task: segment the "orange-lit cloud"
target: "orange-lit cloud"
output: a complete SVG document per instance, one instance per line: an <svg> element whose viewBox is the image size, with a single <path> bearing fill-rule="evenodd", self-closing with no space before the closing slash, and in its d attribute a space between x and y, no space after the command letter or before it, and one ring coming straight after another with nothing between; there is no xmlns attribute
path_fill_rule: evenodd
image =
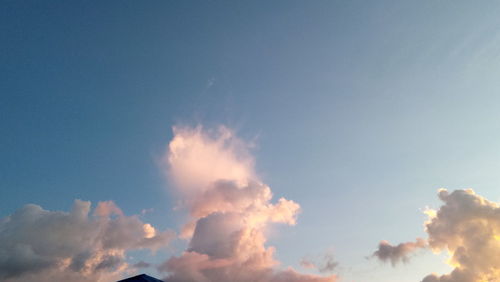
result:
<svg viewBox="0 0 500 282"><path fill-rule="evenodd" d="M125 216L121 210L112 202L100 202L94 212L95 216L90 216L90 202L76 200L71 212L49 211L43 209L39 206L31 204L25 206L10 216L0 220L0 281L34 281L44 282L53 281L72 281L81 282L118 280L121 274L130 268L124 259L127 251L137 249L149 249L153 251L165 246L176 236L172 231L159 231L149 224L144 223L135 216Z"/></svg>
<svg viewBox="0 0 500 282"><path fill-rule="evenodd" d="M174 127L174 139L170 142L168 153L164 159L168 167L168 173L181 200L181 206L189 211L190 219L183 228L182 236L190 240L188 249L181 255L168 260L158 268L168 273L167 281L336 281L336 276L321 277L313 275L300 274L292 269L278 270L279 262L274 259L275 248L266 246L265 229L272 223L296 224L296 218L301 206L292 201L282 198L273 204L271 189L259 180L254 171L254 160L249 151L249 144L236 137L232 131L224 127L212 131L208 131L199 126L195 128L183 127Z"/></svg>
<svg viewBox="0 0 500 282"><path fill-rule="evenodd" d="M430 248L437 253L445 251L450 254L448 263L455 268L451 273L442 275L430 274L424 278L422 282L469 282L500 281L500 240L500 207L498 203L492 202L476 194L471 189L461 190L456 190L451 193L444 189L440 189L438 195L443 204L437 211L425 211L429 218L425 225L428 236L427 242Z"/></svg>

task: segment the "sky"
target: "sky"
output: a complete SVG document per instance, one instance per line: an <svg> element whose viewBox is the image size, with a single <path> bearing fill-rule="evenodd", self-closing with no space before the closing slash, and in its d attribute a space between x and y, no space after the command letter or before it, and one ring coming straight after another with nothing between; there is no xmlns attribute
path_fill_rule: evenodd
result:
<svg viewBox="0 0 500 282"><path fill-rule="evenodd" d="M0 280L27 281L36 277L92 281L111 281L142 272L171 281L248 281L248 273L259 273L261 281L369 281L373 282L430 281L483 281L500 278L500 257L490 250L500 249L500 209L500 142L500 81L500 1L453 1L449 0L395 1L23 1L3 0L0 19Z"/></svg>

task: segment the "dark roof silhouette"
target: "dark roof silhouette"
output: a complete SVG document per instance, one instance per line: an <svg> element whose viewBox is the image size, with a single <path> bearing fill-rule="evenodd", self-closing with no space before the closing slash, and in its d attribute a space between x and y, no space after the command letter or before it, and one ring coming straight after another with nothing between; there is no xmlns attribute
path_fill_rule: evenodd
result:
<svg viewBox="0 0 500 282"><path fill-rule="evenodd" d="M163 282L163 281L147 275L145 274L141 274L139 275L122 280L116 282Z"/></svg>

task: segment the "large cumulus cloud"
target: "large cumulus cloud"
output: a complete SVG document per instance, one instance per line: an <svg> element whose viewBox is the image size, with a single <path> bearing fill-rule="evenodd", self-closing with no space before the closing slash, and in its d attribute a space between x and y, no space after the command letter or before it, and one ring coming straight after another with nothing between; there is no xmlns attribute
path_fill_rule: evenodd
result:
<svg viewBox="0 0 500 282"><path fill-rule="evenodd" d="M478 195L471 189L461 190L456 190L451 193L444 189L440 189L438 195L443 204L438 210L426 210L429 218L424 227L428 235L427 244L436 253L444 251L448 252L450 256L448 263L454 267L451 273L442 275L436 274L430 274L424 278L422 282L465 282L500 281L500 208L499 204L488 200Z"/></svg>
<svg viewBox="0 0 500 282"><path fill-rule="evenodd" d="M158 268L168 273L167 281L335 281L335 276L324 277L301 274L292 269L278 270L279 262L274 258L275 248L266 246L265 230L270 224L279 223L294 225L301 206L292 201L282 198L272 203L272 193L270 188L259 180L254 170L254 161L249 151L249 144L234 136L233 132L224 127L209 132L201 127L191 128L177 126L174 130L174 139L170 142L168 152L164 160L168 168L168 174L175 187L180 199L180 207L187 209L190 217L183 229L182 236L190 240L188 249L181 255L168 260Z"/></svg>
<svg viewBox="0 0 500 282"><path fill-rule="evenodd" d="M170 231L159 231L149 224L142 222L137 216L125 216L121 210L112 202L100 202L92 215L90 202L76 200L71 212L53 211L45 210L38 205L28 204L11 215L0 220L0 281L112 281L118 279L122 273L127 271L129 267L125 261L125 255L128 250L139 249L149 249L153 251L165 246L175 235Z"/></svg>

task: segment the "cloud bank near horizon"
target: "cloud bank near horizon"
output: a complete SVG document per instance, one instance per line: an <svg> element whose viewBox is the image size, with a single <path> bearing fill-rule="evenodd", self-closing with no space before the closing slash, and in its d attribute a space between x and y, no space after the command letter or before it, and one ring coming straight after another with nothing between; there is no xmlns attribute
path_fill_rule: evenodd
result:
<svg viewBox="0 0 500 282"><path fill-rule="evenodd" d="M181 255L172 257L157 267L159 271L166 273L168 281L292 281L317 282L324 281L338 281L335 275L323 276L303 274L290 267L279 268L280 262L275 259L275 247L266 246L266 230L272 223L295 225L301 207L293 201L281 198L273 202L271 189L260 181L254 170L254 160L249 150L251 145L235 136L226 126L213 130L205 130L200 126L194 128L176 127L164 162L168 165L168 176L176 188L179 204L178 208L189 210L189 220L185 223L179 236L189 240L189 247ZM37 205L29 204L0 220L0 280L10 282L33 281L74 281L78 282L101 281L112 281L135 273L137 269L153 266L145 261L134 264L127 264L126 253L131 250L148 249L153 252L168 245L177 235L171 230L160 231L148 223L142 222L138 216L128 216L112 201L100 202L92 211L90 202L76 200L70 212L46 210Z"/></svg>
<svg viewBox="0 0 500 282"><path fill-rule="evenodd" d="M271 202L273 196L270 188L259 180L254 169L254 160L249 151L250 145L237 137L227 127L220 127L215 130L206 130L199 126L194 128L188 127L174 127L174 135L163 161L168 167L168 175L175 187L182 208L188 210L190 219L184 226L181 235L189 241L189 248L179 256L172 257L160 266L159 270L168 273L166 281L304 281L336 281L336 275L324 277L299 273L290 267L284 270L277 269L279 262L274 258L275 248L266 246L266 228L271 224L279 223L294 225L300 209L299 204L281 197L277 202Z"/></svg>
<svg viewBox="0 0 500 282"><path fill-rule="evenodd" d="M406 258L408 254L426 245L436 253L449 252L449 264L454 267L451 273L442 275L428 274L421 282L467 282L496 281L500 275L500 204L490 201L476 194L472 189L456 190L450 193L445 189L440 189L437 196L444 204L437 210L427 210L426 213L429 217L425 227L428 237L425 245L423 240L418 240L414 243L404 243L394 246L381 243L374 255L383 261L390 261L394 264Z"/></svg>
<svg viewBox="0 0 500 282"><path fill-rule="evenodd" d="M124 274L134 270L135 266L129 266L125 260L127 251L142 249L148 249L154 252L160 248L165 247L175 237L175 233L171 231L159 231L151 225L143 222L136 216L125 216L119 207L110 201L99 203L91 216L91 202L76 200L71 212L53 211L48 211L37 205L31 204L26 205L12 214L0 220L0 280L9 282L34 281L46 282L53 281L73 281L77 282L116 281Z"/></svg>
<svg viewBox="0 0 500 282"><path fill-rule="evenodd" d="M307 282L334 282L339 280L336 275L314 275L301 273L290 267L283 268L275 257L276 249L267 245L266 229L273 224L296 225L301 205L284 197L274 201L271 188L261 181L255 171L255 161L250 151L252 145L239 138L227 127L210 130L199 127L174 127L174 135L163 158L167 174L173 185L178 200L178 208L186 210L189 216L182 228L179 236L189 241L188 249L156 266L159 272L165 273L167 282L192 281L208 282L212 281ZM90 202L76 200L70 212L46 210L37 205L29 204L0 220L0 280L10 282L34 281L47 282L52 281L99 282L119 280L124 275L135 274L137 269L152 267L150 263L142 261L132 265L127 263L127 251L145 249L153 252L168 245L177 235L171 230L160 231L148 223L142 222L137 215L128 216L112 201L99 202L92 212ZM454 268L449 274L428 274L421 282L471 282L494 281L500 277L500 204L481 197L471 189L448 191L440 188L438 196L443 203L437 210L426 209L428 220L424 223L428 238L393 245L386 241L381 241L372 256L392 265L409 262L410 257L419 250L429 249L436 253L447 252L449 257L448 263ZM338 264L331 253L326 253L322 260L302 259L302 267L324 273L331 273L336 270Z"/></svg>

